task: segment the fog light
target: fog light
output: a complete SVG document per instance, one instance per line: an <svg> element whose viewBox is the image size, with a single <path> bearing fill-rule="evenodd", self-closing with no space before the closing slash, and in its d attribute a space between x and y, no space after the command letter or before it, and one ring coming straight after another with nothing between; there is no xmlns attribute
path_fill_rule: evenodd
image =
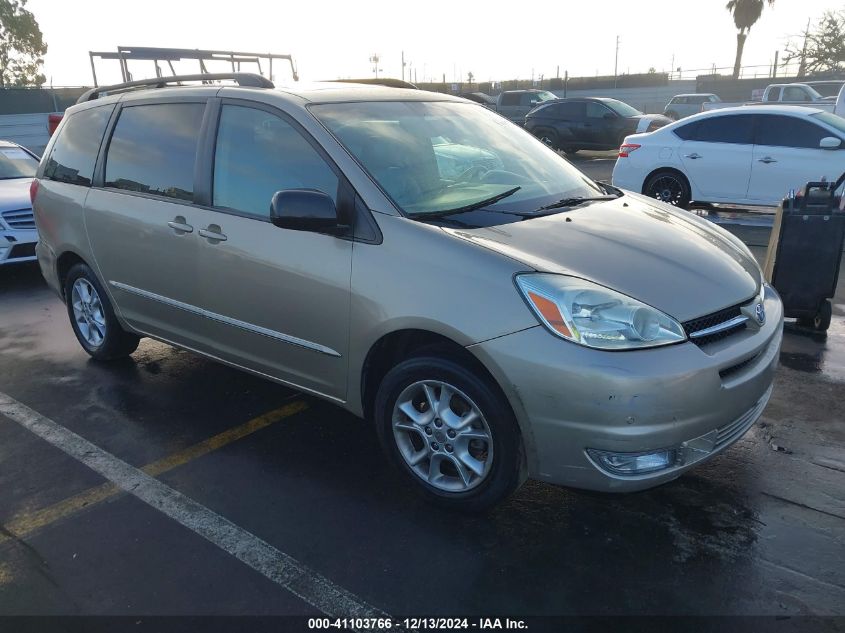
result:
<svg viewBox="0 0 845 633"><path fill-rule="evenodd" d="M672 467L676 462L676 449L667 449L645 453L620 453L591 449L587 449L588 454L601 468L613 474L620 475L636 475L654 472Z"/></svg>

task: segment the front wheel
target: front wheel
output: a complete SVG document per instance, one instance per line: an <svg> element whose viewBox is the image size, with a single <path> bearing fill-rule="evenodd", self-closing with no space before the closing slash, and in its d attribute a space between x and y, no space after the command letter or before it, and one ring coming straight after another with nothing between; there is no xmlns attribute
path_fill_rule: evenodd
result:
<svg viewBox="0 0 845 633"><path fill-rule="evenodd" d="M687 209L691 200L691 192L689 183L685 177L679 173L674 171L665 170L657 172L650 177L643 188L643 193L648 196L677 207Z"/></svg>
<svg viewBox="0 0 845 633"><path fill-rule="evenodd" d="M65 295L68 313L74 333L84 350L96 360L109 360L126 357L136 350L139 343L139 337L123 330L115 315L106 293L91 269L86 264L78 263L71 268L65 280Z"/></svg>
<svg viewBox="0 0 845 633"><path fill-rule="evenodd" d="M417 357L404 361L392 369L383 379L376 397L375 420L382 446L393 462L419 492L431 501L451 509L480 511L495 505L514 491L521 482L521 438L516 421L507 402L494 386L457 362L437 357Z"/></svg>
<svg viewBox="0 0 845 633"><path fill-rule="evenodd" d="M554 150L558 149L558 141L557 136L554 131L546 130L541 130L536 132L535 136L548 147Z"/></svg>

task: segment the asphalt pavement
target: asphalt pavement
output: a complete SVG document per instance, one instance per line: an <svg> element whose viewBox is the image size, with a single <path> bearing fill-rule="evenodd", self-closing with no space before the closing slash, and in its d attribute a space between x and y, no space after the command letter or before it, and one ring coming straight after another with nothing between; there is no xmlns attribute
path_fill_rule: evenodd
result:
<svg viewBox="0 0 845 633"><path fill-rule="evenodd" d="M840 284L833 325L825 338L788 325L772 400L759 423L731 449L672 483L638 494L605 496L528 481L509 501L482 516L457 515L432 508L409 490L384 461L372 426L334 406L155 341L144 340L131 359L109 364L93 363L74 340L64 306L46 287L35 264L0 268L0 615L310 615L348 613L391 616L692 615L822 616L845 616L845 390L845 284ZM840 630L843 620L815 621L816 630ZM607 169L603 158L586 159L585 171Z"/></svg>

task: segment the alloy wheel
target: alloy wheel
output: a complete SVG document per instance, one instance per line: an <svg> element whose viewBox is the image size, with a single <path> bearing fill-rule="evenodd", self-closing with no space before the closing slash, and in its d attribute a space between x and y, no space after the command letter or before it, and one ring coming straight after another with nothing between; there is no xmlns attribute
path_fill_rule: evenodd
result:
<svg viewBox="0 0 845 633"><path fill-rule="evenodd" d="M94 286L85 278L81 277L74 282L72 289L71 303L75 322L78 330L84 340L93 348L97 348L103 343L106 333L106 318L100 298Z"/></svg>
<svg viewBox="0 0 845 633"><path fill-rule="evenodd" d="M465 394L453 386L439 380L426 380L413 383L404 389L396 400L392 415L392 429L397 448L408 467L416 476L437 489L449 492L465 492L481 484L488 477L493 461L493 446L492 433L479 407Z"/></svg>
<svg viewBox="0 0 845 633"><path fill-rule="evenodd" d="M648 195L671 205L678 206L684 198L684 186L676 176L664 175L653 182L648 192Z"/></svg>

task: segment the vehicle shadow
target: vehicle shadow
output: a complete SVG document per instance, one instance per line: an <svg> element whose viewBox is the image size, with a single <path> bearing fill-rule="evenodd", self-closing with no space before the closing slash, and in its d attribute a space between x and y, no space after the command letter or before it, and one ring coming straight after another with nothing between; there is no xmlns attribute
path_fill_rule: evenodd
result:
<svg viewBox="0 0 845 633"><path fill-rule="evenodd" d="M38 263L34 262L29 262L14 264L7 264L0 267L0 297L5 293L44 287L46 283L42 277Z"/></svg>

